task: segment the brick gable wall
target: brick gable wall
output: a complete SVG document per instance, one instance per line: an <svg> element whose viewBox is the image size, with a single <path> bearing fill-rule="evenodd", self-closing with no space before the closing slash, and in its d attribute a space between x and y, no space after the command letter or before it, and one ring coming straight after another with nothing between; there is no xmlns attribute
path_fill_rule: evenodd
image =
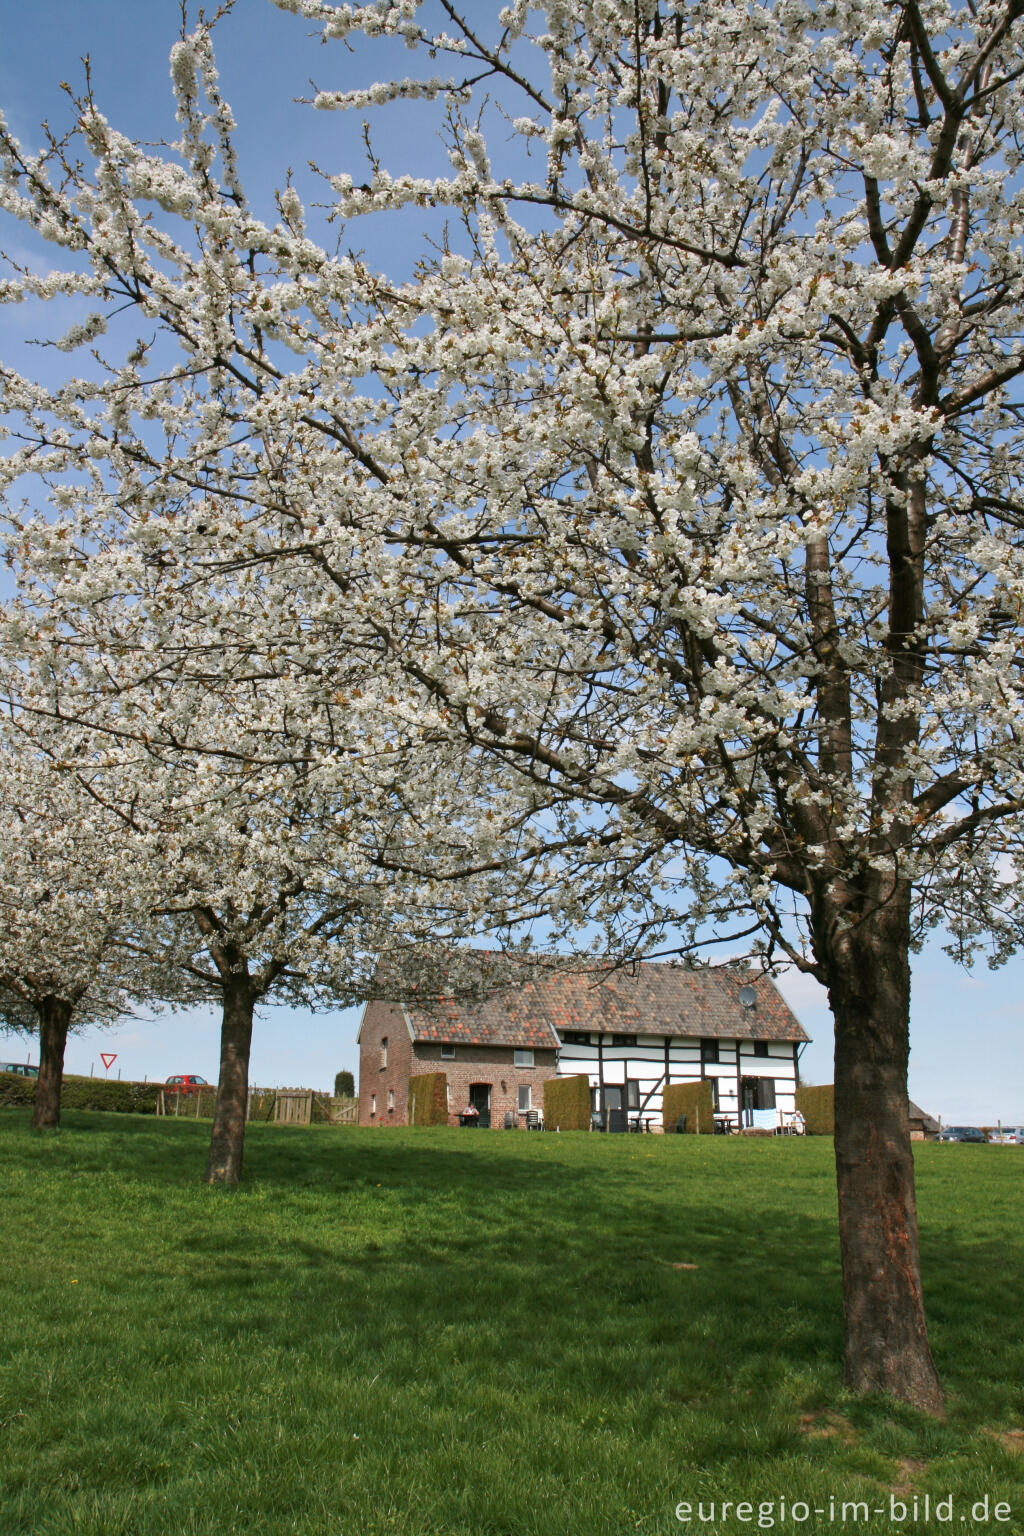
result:
<svg viewBox="0 0 1024 1536"><path fill-rule="evenodd" d="M405 1125L408 1119L408 1079L417 1069L413 1063L413 1048L402 1007L381 1002L371 1002L366 1007L360 1031L360 1070L358 1124L363 1125ZM387 1038L387 1067L382 1067L382 1043ZM388 1092L394 1092L394 1108L388 1109Z"/></svg>

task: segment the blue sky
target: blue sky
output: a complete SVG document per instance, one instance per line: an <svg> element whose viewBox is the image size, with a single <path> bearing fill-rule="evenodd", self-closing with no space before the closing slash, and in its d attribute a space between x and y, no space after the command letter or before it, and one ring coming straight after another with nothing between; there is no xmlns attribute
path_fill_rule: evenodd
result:
<svg viewBox="0 0 1024 1536"><path fill-rule="evenodd" d="M114 125L131 135L154 140L175 135L166 56L179 31L178 0L42 0L24 6L5 0L0 8L0 104L14 133L37 148L41 118L58 130L68 117L60 80L79 88L84 78L81 57L89 53L97 104ZM359 114L317 113L293 100L316 87L352 89L390 72L383 46L353 53L336 43L324 47L301 20L277 11L267 0L242 0L217 31L221 86L238 119L243 180L258 211L272 216L271 194L293 167L299 189L307 199L316 185L305 164L312 157L326 170L364 177ZM998 971L960 972L935 943L916 961L912 1007L911 1095L945 1122L1024 1123L1024 1053L1021 1049L1023 958ZM116 1030L90 1033L71 1041L68 1070L102 1073L101 1050L118 1053L111 1075L153 1079L184 1071L217 1078L218 1024L213 1011L128 1020ZM252 1078L259 1085L329 1086L339 1068L358 1069L355 1035L359 1009L313 1016L280 1008L264 1010L253 1037ZM372 118L375 146L387 168L425 174L446 168L445 153L425 128L430 109L417 103L377 111ZM784 977L780 987L814 1040L802 1059L806 1081L831 1081L831 1021L822 990L804 977ZM414 253L414 244L397 249L394 224L382 223L358 234L370 258L391 264ZM19 349L30 312L14 310L4 317L3 356ZM387 50L395 74L413 73L413 59L400 48ZM25 1042L0 1041L0 1054L25 1060ZM20 245L20 234L3 228L0 243L9 250Z"/></svg>

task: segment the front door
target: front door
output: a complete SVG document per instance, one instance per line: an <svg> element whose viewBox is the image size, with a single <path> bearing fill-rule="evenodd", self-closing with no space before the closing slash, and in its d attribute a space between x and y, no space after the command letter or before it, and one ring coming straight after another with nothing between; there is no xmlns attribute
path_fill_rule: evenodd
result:
<svg viewBox="0 0 1024 1536"><path fill-rule="evenodd" d="M481 1128L489 1128L491 1124L491 1085L484 1083L470 1084L469 1095L470 1101L478 1112L477 1126Z"/></svg>
<svg viewBox="0 0 1024 1536"><path fill-rule="evenodd" d="M743 1077L741 1081L740 1095L741 1113L741 1124L748 1126L753 1125L753 1111L776 1109L775 1083L773 1079Z"/></svg>
<svg viewBox="0 0 1024 1536"><path fill-rule="evenodd" d="M625 1090L622 1086L606 1085L604 1089L604 1107L606 1128L610 1132L625 1132L626 1126Z"/></svg>

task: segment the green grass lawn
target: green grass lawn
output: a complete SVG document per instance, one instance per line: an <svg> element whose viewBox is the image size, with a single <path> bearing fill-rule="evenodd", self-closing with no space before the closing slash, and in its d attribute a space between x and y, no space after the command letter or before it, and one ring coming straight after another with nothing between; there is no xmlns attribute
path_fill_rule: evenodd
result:
<svg viewBox="0 0 1024 1536"><path fill-rule="evenodd" d="M874 1531L1024 1531L1024 1343L1021 1336L1024 1149L922 1146L917 1171L931 1336L950 1404L941 1424L891 1404L848 1399L840 1379L840 1304L831 1142L251 1127L244 1187L232 1193L200 1185L209 1127L192 1122L70 1112L56 1137L30 1134L26 1111L0 1111L0 1329L0 1536L165 1536L249 1533L578 1536L758 1530L758 1504L787 1499L760 1529L838 1531L840 1500L868 1500ZM889 1501L924 1499L954 1498L954 1522L890 1522ZM752 1500L752 1519L698 1520L697 1502ZM1012 1505L1011 1521L974 1522L969 1508L984 1497ZM826 1510L834 1496L837 1516L789 1517L793 1500ZM681 1500L695 1506L689 1525L674 1518Z"/></svg>

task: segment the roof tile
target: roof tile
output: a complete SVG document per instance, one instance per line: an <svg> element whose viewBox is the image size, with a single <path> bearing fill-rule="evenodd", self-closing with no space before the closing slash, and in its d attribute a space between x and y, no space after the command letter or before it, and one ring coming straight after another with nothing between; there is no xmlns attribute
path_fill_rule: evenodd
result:
<svg viewBox="0 0 1024 1536"><path fill-rule="evenodd" d="M564 1031L794 1042L805 1042L809 1038L769 978L735 966L723 966L693 970L669 963L640 962L626 970L606 966L584 970L540 962L522 966L526 978L520 986L504 986L475 1001L445 998L439 1005L407 1007L415 1040L542 1048L552 1048ZM741 987L753 987L756 1003L748 1009L738 1000Z"/></svg>

